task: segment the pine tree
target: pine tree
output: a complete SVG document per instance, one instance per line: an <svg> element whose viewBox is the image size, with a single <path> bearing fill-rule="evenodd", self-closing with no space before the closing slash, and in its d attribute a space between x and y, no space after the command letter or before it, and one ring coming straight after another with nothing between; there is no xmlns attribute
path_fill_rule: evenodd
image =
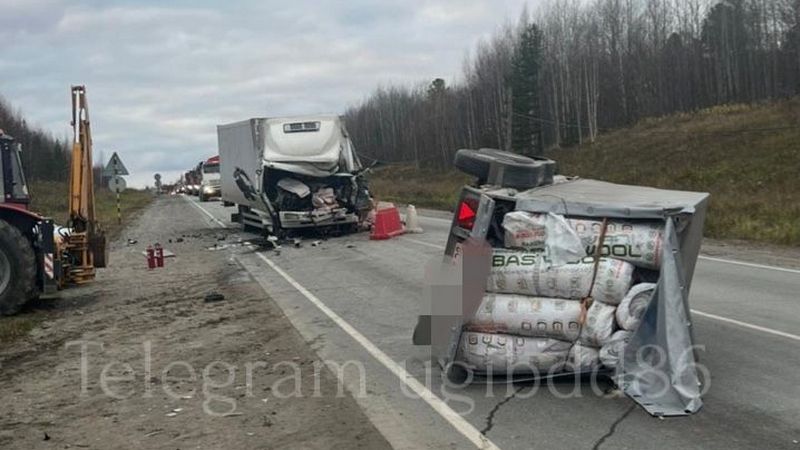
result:
<svg viewBox="0 0 800 450"><path fill-rule="evenodd" d="M543 151L540 116L539 85L541 62L541 33L535 24L531 23L524 26L513 54L510 84L512 92L511 96L513 116L512 121L512 148L515 152L528 155L541 155Z"/></svg>

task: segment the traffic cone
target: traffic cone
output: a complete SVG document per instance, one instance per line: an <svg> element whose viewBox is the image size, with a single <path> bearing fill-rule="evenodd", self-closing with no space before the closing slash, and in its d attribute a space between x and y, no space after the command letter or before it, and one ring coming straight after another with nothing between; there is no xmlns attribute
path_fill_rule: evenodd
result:
<svg viewBox="0 0 800 450"><path fill-rule="evenodd" d="M375 221L372 228L370 239L375 240L385 240L403 234L405 230L402 225L397 207L392 204L379 205L375 215Z"/></svg>
<svg viewBox="0 0 800 450"><path fill-rule="evenodd" d="M422 233L423 231L420 225L416 209L414 205L409 204L407 207L406 222L405 226L406 232L411 233Z"/></svg>

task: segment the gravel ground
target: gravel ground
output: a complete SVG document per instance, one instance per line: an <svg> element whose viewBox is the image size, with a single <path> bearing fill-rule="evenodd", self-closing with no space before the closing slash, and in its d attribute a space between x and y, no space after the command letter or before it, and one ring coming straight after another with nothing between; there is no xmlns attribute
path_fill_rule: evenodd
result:
<svg viewBox="0 0 800 450"><path fill-rule="evenodd" d="M27 313L41 319L31 335L0 351L0 448L154 448L384 448L389 446L347 392L340 393L336 378L326 369L273 302L232 257L248 249L232 244L239 239L232 231L204 228L200 213L180 197L160 197L113 243L110 268L100 271L96 283L64 291L57 299L39 301ZM142 250L157 241L175 254L162 269L148 270ZM221 293L225 299L210 302L205 299L209 293ZM128 246L127 239L139 241Z"/></svg>

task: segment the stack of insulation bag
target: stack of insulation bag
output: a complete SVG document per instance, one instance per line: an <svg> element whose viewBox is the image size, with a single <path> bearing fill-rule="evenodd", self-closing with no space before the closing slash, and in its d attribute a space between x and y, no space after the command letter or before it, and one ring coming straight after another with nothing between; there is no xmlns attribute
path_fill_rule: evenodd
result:
<svg viewBox="0 0 800 450"><path fill-rule="evenodd" d="M460 361L476 373L553 375L560 373L588 372L617 366L626 342L638 327L652 297L656 284L664 238L664 222L608 220L599 259L595 257L603 220L565 217L551 213L533 213L514 211L503 217L504 247L493 249L490 272L484 296L474 316L466 322L459 346ZM582 320L582 298L591 297L592 301Z"/></svg>

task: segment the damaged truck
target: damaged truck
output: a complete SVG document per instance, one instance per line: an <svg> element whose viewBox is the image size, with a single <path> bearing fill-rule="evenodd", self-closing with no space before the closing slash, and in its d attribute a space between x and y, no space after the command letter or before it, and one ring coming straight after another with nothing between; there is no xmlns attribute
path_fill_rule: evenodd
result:
<svg viewBox="0 0 800 450"><path fill-rule="evenodd" d="M225 204L237 206L237 212L232 215L232 221L241 223L244 229L279 235L298 230L318 229L346 232L356 231L365 219L372 206L365 176L367 169L361 164L341 118L333 114L284 118L254 118L218 127L222 199Z"/></svg>

